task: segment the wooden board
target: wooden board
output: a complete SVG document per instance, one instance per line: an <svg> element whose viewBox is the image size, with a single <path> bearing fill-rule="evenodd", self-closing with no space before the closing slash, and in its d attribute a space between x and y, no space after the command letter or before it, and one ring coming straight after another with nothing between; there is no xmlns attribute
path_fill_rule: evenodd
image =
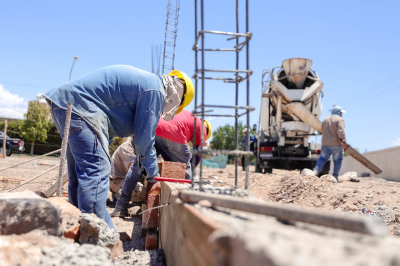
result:
<svg viewBox="0 0 400 266"><path fill-rule="evenodd" d="M172 191L168 184L162 181L161 197L160 204L164 204L169 199L171 203L169 206L160 209L159 242L159 248L163 248L167 261L167 265L193 265L206 266L215 265L214 254L216 246L209 241L209 236L216 230L225 228L224 227L205 216L198 210L194 207L190 205L175 201L177 195L176 190Z"/></svg>

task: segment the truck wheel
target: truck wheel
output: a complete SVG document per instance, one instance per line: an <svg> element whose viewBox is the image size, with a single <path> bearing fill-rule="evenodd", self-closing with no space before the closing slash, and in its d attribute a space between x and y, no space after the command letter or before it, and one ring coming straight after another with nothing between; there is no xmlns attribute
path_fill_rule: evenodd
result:
<svg viewBox="0 0 400 266"><path fill-rule="evenodd" d="M6 149L6 154L7 156L11 156L12 153L10 149Z"/></svg>
<svg viewBox="0 0 400 266"><path fill-rule="evenodd" d="M256 164L256 171L255 169L256 173L262 173L262 169L260 168L258 164Z"/></svg>
<svg viewBox="0 0 400 266"><path fill-rule="evenodd" d="M267 174L272 174L273 169L271 168L265 168L264 170L264 174L269 173Z"/></svg>

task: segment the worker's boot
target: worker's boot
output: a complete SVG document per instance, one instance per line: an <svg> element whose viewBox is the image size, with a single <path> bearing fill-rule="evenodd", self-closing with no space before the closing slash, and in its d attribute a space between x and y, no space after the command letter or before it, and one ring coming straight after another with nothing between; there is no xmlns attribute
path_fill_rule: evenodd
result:
<svg viewBox="0 0 400 266"><path fill-rule="evenodd" d="M120 207L117 205L116 204L114 211L109 215L112 217L118 217L123 218L129 215L128 214L128 213L126 208L124 207Z"/></svg>

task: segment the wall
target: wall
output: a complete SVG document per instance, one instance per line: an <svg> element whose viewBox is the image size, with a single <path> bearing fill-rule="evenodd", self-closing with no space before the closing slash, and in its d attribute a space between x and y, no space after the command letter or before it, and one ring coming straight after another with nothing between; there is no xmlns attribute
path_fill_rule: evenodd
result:
<svg viewBox="0 0 400 266"><path fill-rule="evenodd" d="M376 175L370 170L350 156L346 156L343 161L341 169L340 174L341 175L347 172L351 172L355 171L360 177L362 172L370 172L372 176L376 176L388 180L396 181L400 181L400 146L390 148L369 152L361 154L364 156L382 170L382 174ZM331 173L333 168L333 162L331 159Z"/></svg>

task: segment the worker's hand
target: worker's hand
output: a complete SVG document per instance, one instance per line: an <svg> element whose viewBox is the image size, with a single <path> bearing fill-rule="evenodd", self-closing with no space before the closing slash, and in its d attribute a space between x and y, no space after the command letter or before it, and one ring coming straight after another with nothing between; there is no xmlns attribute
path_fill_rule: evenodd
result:
<svg viewBox="0 0 400 266"><path fill-rule="evenodd" d="M346 149L347 145L346 143L343 143L343 149Z"/></svg>

